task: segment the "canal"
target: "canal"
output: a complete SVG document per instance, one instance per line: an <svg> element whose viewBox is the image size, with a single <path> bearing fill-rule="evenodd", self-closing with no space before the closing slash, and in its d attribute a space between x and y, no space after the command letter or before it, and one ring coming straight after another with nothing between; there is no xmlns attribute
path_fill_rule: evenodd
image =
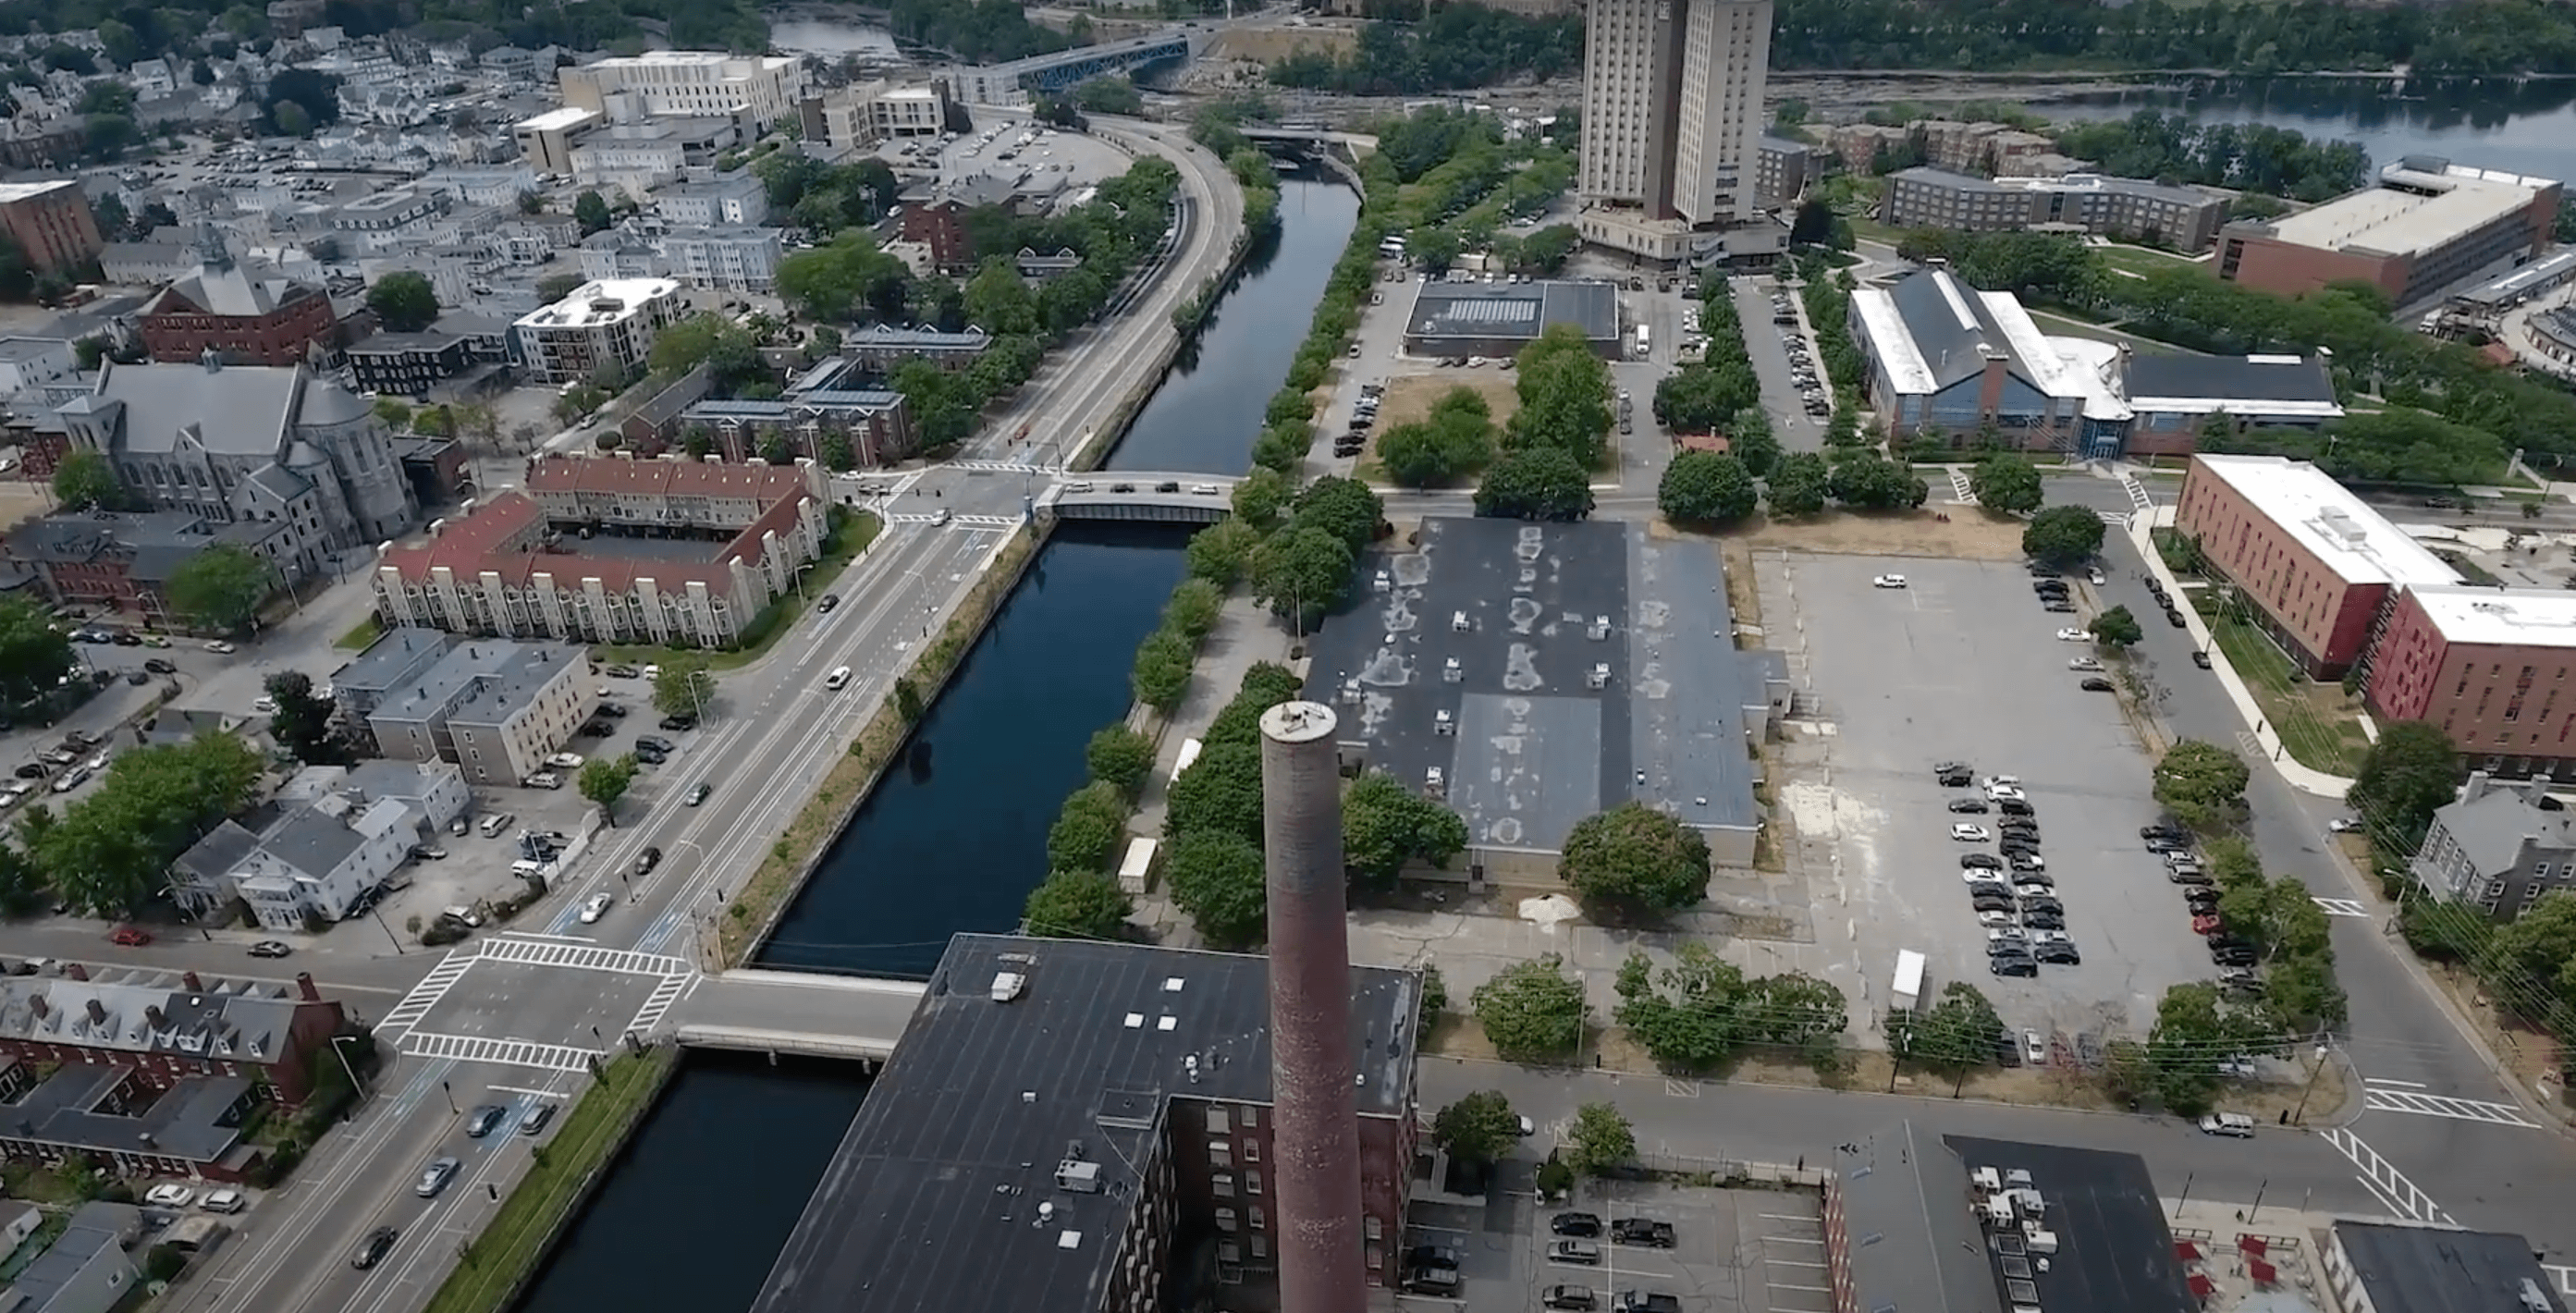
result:
<svg viewBox="0 0 2576 1313"><path fill-rule="evenodd" d="M2391 84L2377 79L2288 78L2280 79L2220 79L2031 105L2034 111L2059 122L2121 118L2146 108L2204 123L2234 122L2298 130L2312 138L2352 140L2368 151L2374 169L2411 154L2437 155L2461 163L2563 180L2576 180L2576 79L2546 79L2408 83L2392 95Z"/></svg>
<svg viewBox="0 0 2576 1313"><path fill-rule="evenodd" d="M1127 709L1130 659L1183 570L1184 533L1172 529L1075 526L1056 532L918 729L911 761L888 772L758 956L761 966L817 966L890 975L926 976L952 932L1012 929L1027 891L1045 876L1045 834L1063 797L1081 783L1086 739ZM524 1313L581 1313L607 1306L643 1313L723 1313L748 1307L864 1093L866 1082L846 1065L692 1055L520 1306ZM1157 391L1108 461L1113 468L1242 473L1269 398L1282 383L1329 274L1357 219L1358 197L1321 177L1283 177L1280 232L1256 249L1195 345ZM688 1255L688 1262L638 1261L638 1255Z"/></svg>

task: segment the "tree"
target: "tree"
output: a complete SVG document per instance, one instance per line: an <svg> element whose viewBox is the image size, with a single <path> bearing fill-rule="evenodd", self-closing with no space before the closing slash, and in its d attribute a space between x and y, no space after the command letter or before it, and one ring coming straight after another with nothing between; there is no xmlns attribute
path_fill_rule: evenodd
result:
<svg viewBox="0 0 2576 1313"><path fill-rule="evenodd" d="M810 318L831 323L851 319L860 306L873 303L877 289L892 286L896 309L900 310L907 271L900 260L883 252L864 229L849 228L826 245L792 253L780 262L777 277L778 295Z"/></svg>
<svg viewBox="0 0 2576 1313"><path fill-rule="evenodd" d="M316 695L310 676L298 670L274 673L264 680L264 689L276 707L270 721L270 733L277 743L305 765L349 765L356 759L355 749L333 731L334 702Z"/></svg>
<svg viewBox="0 0 2576 1313"><path fill-rule="evenodd" d="M1131 689L1136 699L1165 714L1177 709L1186 692L1195 659L1195 646L1188 639L1168 628L1157 628L1140 644L1131 667Z"/></svg>
<svg viewBox="0 0 2576 1313"><path fill-rule="evenodd" d="M1358 480L1328 475L1314 481L1296 496L1294 525L1323 529L1337 536L1354 557L1375 539L1383 514L1382 502L1366 485Z"/></svg>
<svg viewBox="0 0 2576 1313"><path fill-rule="evenodd" d="M1494 431L1489 407L1482 395L1471 388L1458 385L1437 400L1425 421L1392 427L1378 437L1375 453L1398 484L1425 489L1482 467L1493 457Z"/></svg>
<svg viewBox="0 0 2576 1313"><path fill-rule="evenodd" d="M1990 1064L1996 1052L1996 1038L2004 1033L2002 1023L1990 1001L1974 986L1964 981L1953 981L1946 985L1937 1003L1911 1026L1910 1045L1904 1055L1940 1072L1961 1076L1967 1071Z"/></svg>
<svg viewBox="0 0 2576 1313"><path fill-rule="evenodd" d="M1086 748L1086 761L1091 780L1110 784L1125 797L1133 799L1139 792L1154 766L1155 749L1152 740L1142 733L1121 723L1104 727L1093 735Z"/></svg>
<svg viewBox="0 0 2576 1313"><path fill-rule="evenodd" d="M1759 406L1760 385L1747 361L1729 360L1723 363L1704 362L1685 366L1659 383L1653 397L1653 412L1668 428L1681 433L1713 433L1731 424L1740 415ZM1722 339L1712 349L1712 354L1725 350L1726 343Z"/></svg>
<svg viewBox="0 0 2576 1313"><path fill-rule="evenodd" d="M1294 492L1283 475L1272 469L1255 467L1238 482L1232 495L1232 510L1236 518L1258 530L1266 532L1273 527L1294 498Z"/></svg>
<svg viewBox="0 0 2576 1313"><path fill-rule="evenodd" d="M1047 835L1049 870L1060 872L1102 872L1108 869L1126 835L1128 808L1127 797L1108 781L1096 780L1068 795Z"/></svg>
<svg viewBox="0 0 2576 1313"><path fill-rule="evenodd" d="M1704 899L1710 872L1710 854L1704 837L1672 816L1632 801L1577 822L1564 841L1558 872L1561 880L1587 903L1661 913L1695 905Z"/></svg>
<svg viewBox="0 0 2576 1313"><path fill-rule="evenodd" d="M1417 860L1441 866L1467 846L1468 834L1464 820L1445 806L1416 795L1383 770L1364 773L1345 793L1342 810L1344 861L1347 869L1362 883L1379 888L1392 888L1404 864Z"/></svg>
<svg viewBox="0 0 2576 1313"><path fill-rule="evenodd" d="M21 594L0 595L0 692L11 706L23 706L51 693L78 663L69 638L43 611Z"/></svg>
<svg viewBox="0 0 2576 1313"><path fill-rule="evenodd" d="M1173 837L1195 831L1212 831L1231 835L1256 846L1264 840L1259 746L1257 738L1219 743L1212 736L1203 738L1203 750L1198 760L1171 782L1166 795L1165 835Z"/></svg>
<svg viewBox="0 0 2576 1313"><path fill-rule="evenodd" d="M1888 460L1873 451L1849 454L1832 467L1828 487L1834 498L1847 506L1863 509L1909 509L1921 506L1928 497L1928 483L1912 474L1909 468Z"/></svg>
<svg viewBox="0 0 2576 1313"><path fill-rule="evenodd" d="M1592 511L1594 503L1587 472L1575 457L1559 448L1541 446L1507 451L1488 467L1473 497L1477 515L1490 517L1567 521L1582 519Z"/></svg>
<svg viewBox="0 0 2576 1313"><path fill-rule="evenodd" d="M315 126L313 115L299 103L285 100L271 102L270 113L271 120L280 135L298 138L308 136Z"/></svg>
<svg viewBox="0 0 2576 1313"><path fill-rule="evenodd" d="M1704 944L1691 940L1676 947L1674 964L1658 972L1642 951L1632 951L1621 967L1615 984L1620 1001L1614 1016L1659 1064L1678 1071L1704 1071L1730 1056L1747 1035L1737 1014L1748 993L1743 973Z"/></svg>
<svg viewBox="0 0 2576 1313"><path fill-rule="evenodd" d="M169 862L226 817L248 806L264 770L264 759L237 735L208 733L185 744L137 747L116 758L102 784L55 819L30 814L21 823L21 836L46 880L69 903L97 915L123 915L143 907L163 883Z"/></svg>
<svg viewBox="0 0 2576 1313"><path fill-rule="evenodd" d="M639 770L636 757L630 752L613 758L605 757L591 759L583 765L577 778L577 788L583 797L599 805L605 820L614 829L615 806L631 786Z"/></svg>
<svg viewBox="0 0 2576 1313"><path fill-rule="evenodd" d="M2131 611L2123 603L2101 613L2090 622L2088 628L2096 642L2115 651L2123 651L2143 640L2144 630Z"/></svg>
<svg viewBox="0 0 2576 1313"><path fill-rule="evenodd" d="M1772 514L1791 518L1815 514L1825 509L1831 487L1831 472L1823 456L1812 451L1787 454L1781 458L1766 481L1766 493Z"/></svg>
<svg viewBox="0 0 2576 1313"><path fill-rule="evenodd" d="M2275 1043L2264 1020L2256 1014L2223 1002L2214 986L2204 983L2172 985L2162 997L2144 1055L2148 1088L2167 1109L2186 1118L2206 1112L2218 1085L2217 1061L2250 1047L2269 1048Z"/></svg>
<svg viewBox="0 0 2576 1313"><path fill-rule="evenodd" d="M118 510L127 508L130 503L128 494L105 455L87 448L73 448L60 459L52 480L52 488L58 502L67 510L93 509Z"/></svg>
<svg viewBox="0 0 2576 1313"><path fill-rule="evenodd" d="M1261 849L1237 835L1213 829L1182 834L1167 850L1166 871L1175 903L1190 914L1197 929L1215 947L1234 949L1258 945L1266 935L1266 876ZM1203 768L1196 766L1183 779Z"/></svg>
<svg viewBox="0 0 2576 1313"><path fill-rule="evenodd" d="M577 197L573 213L584 236L593 235L608 228L612 221L608 205L596 190L585 190Z"/></svg>
<svg viewBox="0 0 2576 1313"><path fill-rule="evenodd" d="M1742 461L1747 471L1758 479L1767 476L1782 456L1782 448L1766 413L1758 406L1748 406L1736 412L1727 429L1727 453Z"/></svg>
<svg viewBox="0 0 2576 1313"><path fill-rule="evenodd" d="M1258 529L1238 519L1226 519L1192 534L1187 546L1186 555L1190 575L1222 587L1230 587L1244 574L1262 538Z"/></svg>
<svg viewBox="0 0 2576 1313"><path fill-rule="evenodd" d="M1470 1093L1440 1109L1433 1122L1433 1139L1455 1159L1481 1165L1497 1162L1520 1138L1520 1119L1503 1093L1488 1090Z"/></svg>
<svg viewBox="0 0 2576 1313"><path fill-rule="evenodd" d="M1101 76L1088 79L1076 85L1073 91L1073 102L1084 112L1130 116L1139 116L1145 111L1143 98L1133 81L1123 76Z"/></svg>
<svg viewBox="0 0 2576 1313"><path fill-rule="evenodd" d="M31 913L45 905L47 890L43 875L26 853L15 847L0 844L0 915L15 917Z"/></svg>
<svg viewBox="0 0 2576 1313"><path fill-rule="evenodd" d="M656 374L676 378L703 364L707 366L712 382L726 389L765 373L759 354L759 345L748 329L725 315L704 311L661 330L655 338L647 361Z"/></svg>
<svg viewBox="0 0 2576 1313"><path fill-rule="evenodd" d="M2376 840L2410 849L2420 845L2436 809L2455 800L2459 768L2456 748L2441 728L2427 721L2405 721L2383 725L2378 738L2366 751L2347 794L2347 802L2364 818Z"/></svg>
<svg viewBox="0 0 2576 1313"><path fill-rule="evenodd" d="M1597 1175L1608 1169L1634 1161L1638 1153L1631 1123L1611 1104L1603 1101L1579 1105L1567 1135L1565 1149L1567 1162L1576 1172Z"/></svg>
<svg viewBox="0 0 2576 1313"><path fill-rule="evenodd" d="M2023 551L2033 559L2060 566L2077 563L2091 558L2099 552L2105 535L2104 523L2097 512L2087 507L2072 505L2047 507L2035 514L2023 530L2022 543Z"/></svg>
<svg viewBox="0 0 2576 1313"><path fill-rule="evenodd" d="M1530 1063L1571 1058L1580 1042L1588 1011L1581 980L1564 972L1561 956L1551 953L1504 968L1471 992L1471 1010L1499 1056L1508 1061Z"/></svg>
<svg viewBox="0 0 2576 1313"><path fill-rule="evenodd" d="M582 286L587 280L577 273L550 275L539 279L536 285L536 295L541 303L550 304L560 301Z"/></svg>
<svg viewBox="0 0 2576 1313"><path fill-rule="evenodd" d="M1039 320L1036 298L1008 257L989 258L964 288L967 320L998 337L1036 332Z"/></svg>
<svg viewBox="0 0 2576 1313"><path fill-rule="evenodd" d="M1030 893L1024 905L1023 928L1030 935L1097 940L1121 939L1134 904L1114 878L1094 872L1057 872L1052 873Z"/></svg>
<svg viewBox="0 0 2576 1313"><path fill-rule="evenodd" d="M704 657L692 654L674 656L660 663L661 669L655 677L652 697L656 709L669 716L699 716L715 695L715 682Z"/></svg>
<svg viewBox="0 0 2576 1313"><path fill-rule="evenodd" d="M1971 489L1981 506L2009 514L2020 514L2038 510L2043 500L2042 482L2036 467L2026 458L2016 454L2000 453L1985 457L1971 472Z"/></svg>
<svg viewBox="0 0 2576 1313"><path fill-rule="evenodd" d="M2201 828L2233 815L2242 804L2244 791L2250 780L2250 769L2236 753L2204 741L2184 739L2167 750L2152 772L2154 798L2191 825Z"/></svg>
<svg viewBox="0 0 2576 1313"><path fill-rule="evenodd" d="M1745 463L1734 456L1701 451L1685 451L1673 457L1658 484L1658 508L1667 518L1678 523L1717 525L1729 524L1747 518L1758 507L1759 493Z"/></svg>
<svg viewBox="0 0 2576 1313"><path fill-rule="evenodd" d="M248 623L279 582L275 568L268 561L242 547L227 543L201 549L173 570L165 585L165 594L174 612L199 629L222 633L235 632Z"/></svg>
<svg viewBox="0 0 2576 1313"><path fill-rule="evenodd" d="M1829 240L1836 216L1830 205L1821 199L1811 197L1801 202L1796 210L1791 229L1790 240L1793 245L1808 246L1823 244Z"/></svg>
<svg viewBox="0 0 2576 1313"><path fill-rule="evenodd" d="M367 303L388 331L407 333L427 329L437 316L441 308L430 282L423 274L407 270L388 273L367 290Z"/></svg>
<svg viewBox="0 0 2576 1313"><path fill-rule="evenodd" d="M1292 616L1301 631L1310 628L1341 600L1352 573L1353 555L1343 539L1330 530L1300 520L1263 542L1252 554L1251 581L1255 598L1280 616Z"/></svg>

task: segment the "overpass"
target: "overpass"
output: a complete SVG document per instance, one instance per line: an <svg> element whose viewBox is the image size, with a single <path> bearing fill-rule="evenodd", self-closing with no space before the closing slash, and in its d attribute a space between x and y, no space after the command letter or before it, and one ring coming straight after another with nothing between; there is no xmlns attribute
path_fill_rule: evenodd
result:
<svg viewBox="0 0 2576 1313"><path fill-rule="evenodd" d="M889 1058L927 987L922 982L746 968L699 977L663 1018L680 1046L877 1061Z"/></svg>
<svg viewBox="0 0 2576 1313"><path fill-rule="evenodd" d="M1239 478L1198 473L1115 470L1059 479L1036 499L1036 511L1063 519L1113 520L1212 523L1231 515L1231 495Z"/></svg>
<svg viewBox="0 0 2576 1313"><path fill-rule="evenodd" d="M1084 46L995 65L960 66L949 70L960 99L974 104L1010 104L1022 102L1030 92L1060 92L1098 75L1127 74L1163 62L1187 62L1196 52L1193 29L1176 27L1141 36Z"/></svg>
<svg viewBox="0 0 2576 1313"><path fill-rule="evenodd" d="M1240 126L1236 130L1249 141L1290 144L1334 145L1359 150L1376 151L1379 140L1372 134L1341 132L1312 125L1286 124L1269 126Z"/></svg>

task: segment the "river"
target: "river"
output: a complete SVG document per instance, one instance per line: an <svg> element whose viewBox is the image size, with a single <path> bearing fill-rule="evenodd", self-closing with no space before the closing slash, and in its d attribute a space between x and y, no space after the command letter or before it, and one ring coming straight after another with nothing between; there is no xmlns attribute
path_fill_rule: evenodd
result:
<svg viewBox="0 0 2576 1313"><path fill-rule="evenodd" d="M951 932L1012 929L1027 891L1045 874L1045 833L1064 795L1080 783L1088 735L1127 710L1129 660L1183 571L1183 533L1172 529L1075 527L1056 533L916 732L927 759L893 769L840 838L759 957L763 966L815 965L916 976L929 972ZM866 1083L850 1066L691 1056L521 1305L522 1313L728 1313L748 1306L864 1094ZM1357 198L1341 185L1293 175L1282 180L1282 231L1258 248L1198 341L1145 407L1108 463L1115 468L1241 473L1270 395L1279 387L1358 211ZM689 1254L686 1264L637 1258Z"/></svg>
<svg viewBox="0 0 2576 1313"><path fill-rule="evenodd" d="M2395 92L2385 80L2297 78L2265 80L2229 79L2032 104L2033 111L2059 121L2120 118L2142 108L2180 114L2196 121L2254 123L2298 130L2310 136L2358 141L2370 154L2374 168L2410 154L2440 155L2461 163L2562 180L2576 180L2576 79L2402 84Z"/></svg>

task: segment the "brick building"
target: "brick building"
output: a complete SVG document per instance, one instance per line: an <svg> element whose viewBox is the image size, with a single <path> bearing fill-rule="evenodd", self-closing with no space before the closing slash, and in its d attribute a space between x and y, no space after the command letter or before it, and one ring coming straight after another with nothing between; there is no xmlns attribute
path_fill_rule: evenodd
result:
<svg viewBox="0 0 2576 1313"><path fill-rule="evenodd" d="M2194 541L2211 572L2234 584L2251 620L2269 634L2311 678L2337 680L2366 655L2383 610L2406 588L2457 585L2457 573L2313 465L2276 456L2196 455L2188 468L2175 520L2176 532Z"/></svg>
<svg viewBox="0 0 2576 1313"><path fill-rule="evenodd" d="M77 180L59 179L50 181L0 184L0 225L24 253L30 267L38 271L58 271L69 275L85 270L98 258L104 244L88 199Z"/></svg>
<svg viewBox="0 0 2576 1313"><path fill-rule="evenodd" d="M2374 713L2385 720L2423 720L2437 725L2450 737L2469 766L2512 779L2544 773L2560 779L2576 778L2576 630L2576 595L2559 589L2502 588L2455 585L2416 585L2396 600L2370 659L2366 698Z"/></svg>
<svg viewBox="0 0 2576 1313"><path fill-rule="evenodd" d="M937 1304L961 1312L1160 1313L1222 1284L1232 1307L1274 1307L1280 1219L1265 1179L1274 1169L1268 959L1129 944L965 934L952 939L923 1000L787 1244L776 1276L753 1303L753 1313ZM1390 1299L1400 1273L1419 1117L1414 1084L1422 982L1413 971L1357 966L1350 977L1365 1266L1380 1300Z"/></svg>
<svg viewBox="0 0 2576 1313"><path fill-rule="evenodd" d="M2438 157L2408 157L2383 167L2375 185L2302 212L2269 220L2229 223L2219 234L2218 276L2277 294L2296 296L2339 280L2357 280L2377 286L2402 308L2455 284L2538 255L2550 242L2563 188L2561 182L2457 165Z"/></svg>
<svg viewBox="0 0 2576 1313"><path fill-rule="evenodd" d="M253 270L234 261L211 223L200 230L198 270L152 295L137 314L138 330L152 359L166 363L197 362L210 353L228 363L287 367L304 363L315 346L337 347L340 319L327 294L320 287L288 278L273 270Z"/></svg>
<svg viewBox="0 0 2576 1313"><path fill-rule="evenodd" d="M164 587L179 567L210 546L235 545L272 562L284 579L300 579L305 571L285 547L292 537L286 525L271 521L215 522L190 511L119 512L67 511L22 522L0 544L0 557L32 579L38 591L53 605L97 608L140 617L148 624L162 624L171 614Z"/></svg>
<svg viewBox="0 0 2576 1313"><path fill-rule="evenodd" d="M971 261L972 248L965 230L964 217L970 206L956 198L939 198L907 205L899 220L899 240L920 243L929 250L933 264L940 270L953 271L965 268Z"/></svg>
<svg viewBox="0 0 2576 1313"><path fill-rule="evenodd" d="M251 981L216 981L214 990L193 970L174 978L159 972L101 972L96 978L74 963L63 977L15 976L0 979L0 1056L30 1063L131 1068L147 1087L164 1091L185 1078L251 1077L272 1088L280 1102L299 1105L312 1091L314 1060L328 1061L328 1039L342 1030L346 1021L341 1004L322 997L309 974L298 973L294 987Z"/></svg>

